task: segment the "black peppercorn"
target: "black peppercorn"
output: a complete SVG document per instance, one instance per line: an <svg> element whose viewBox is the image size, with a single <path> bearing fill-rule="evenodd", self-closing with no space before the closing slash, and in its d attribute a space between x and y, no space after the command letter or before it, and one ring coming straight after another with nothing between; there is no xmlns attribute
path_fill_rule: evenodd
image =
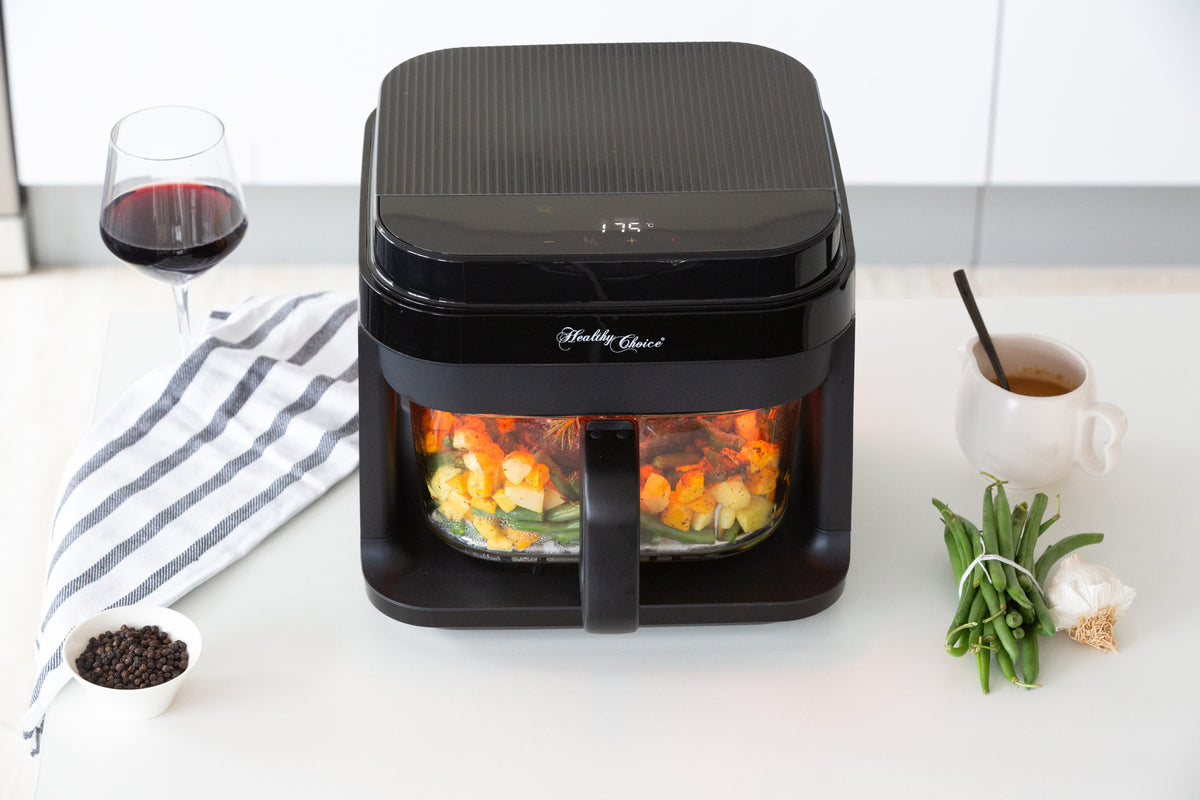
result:
<svg viewBox="0 0 1200 800"><path fill-rule="evenodd" d="M123 624L119 630L106 632L90 639L84 650L75 661L80 676L92 683L110 688L133 689L157 685L177 677L186 669L188 663L187 644L181 641L172 641L169 635L157 626L147 626L137 629Z"/></svg>

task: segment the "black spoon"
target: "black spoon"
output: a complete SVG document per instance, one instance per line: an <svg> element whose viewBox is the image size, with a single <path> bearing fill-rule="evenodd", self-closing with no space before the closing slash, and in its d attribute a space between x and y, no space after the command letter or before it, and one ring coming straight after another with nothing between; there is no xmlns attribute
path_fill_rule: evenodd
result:
<svg viewBox="0 0 1200 800"><path fill-rule="evenodd" d="M954 272L954 278L960 294L997 378L999 385L1006 390L1010 390L1009 383L1002 367L994 345L985 325L963 269L959 269Z"/></svg>

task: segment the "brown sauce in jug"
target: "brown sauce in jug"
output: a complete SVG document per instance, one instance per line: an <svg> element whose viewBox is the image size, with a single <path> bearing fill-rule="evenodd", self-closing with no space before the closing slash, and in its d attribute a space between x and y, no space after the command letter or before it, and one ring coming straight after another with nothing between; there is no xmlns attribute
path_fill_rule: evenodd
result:
<svg viewBox="0 0 1200 800"><path fill-rule="evenodd" d="M1071 392L1077 387L1069 382L1064 376L1039 369L1020 372L1015 375L1008 375L1009 390L1014 393L1032 397L1051 397L1058 396ZM998 380L990 379L995 384L999 385Z"/></svg>

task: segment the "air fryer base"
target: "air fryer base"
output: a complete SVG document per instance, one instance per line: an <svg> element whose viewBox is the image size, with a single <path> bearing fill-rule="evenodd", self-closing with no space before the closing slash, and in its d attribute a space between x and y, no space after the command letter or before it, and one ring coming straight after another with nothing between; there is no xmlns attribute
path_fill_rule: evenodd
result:
<svg viewBox="0 0 1200 800"><path fill-rule="evenodd" d="M582 623L578 565L555 563L505 563L476 558L449 547L428 532L425 520L417 518L405 538L370 539L362 541L362 558L368 598L381 612L408 624L430 627L463 628L518 627L580 627ZM640 566L639 625L761 623L793 620L813 615L831 606L842 593L849 564L849 531L800 530L785 517L776 531L762 543L737 556L701 561L645 561Z"/></svg>

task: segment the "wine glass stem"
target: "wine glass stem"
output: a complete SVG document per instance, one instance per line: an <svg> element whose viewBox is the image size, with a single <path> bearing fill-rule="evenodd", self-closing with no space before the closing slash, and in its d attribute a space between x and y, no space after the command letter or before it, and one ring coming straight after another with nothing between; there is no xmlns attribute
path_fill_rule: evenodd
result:
<svg viewBox="0 0 1200 800"><path fill-rule="evenodd" d="M188 302L188 287L186 283L171 285L174 294L179 334L180 357L186 357L190 350L191 342L191 329Z"/></svg>

